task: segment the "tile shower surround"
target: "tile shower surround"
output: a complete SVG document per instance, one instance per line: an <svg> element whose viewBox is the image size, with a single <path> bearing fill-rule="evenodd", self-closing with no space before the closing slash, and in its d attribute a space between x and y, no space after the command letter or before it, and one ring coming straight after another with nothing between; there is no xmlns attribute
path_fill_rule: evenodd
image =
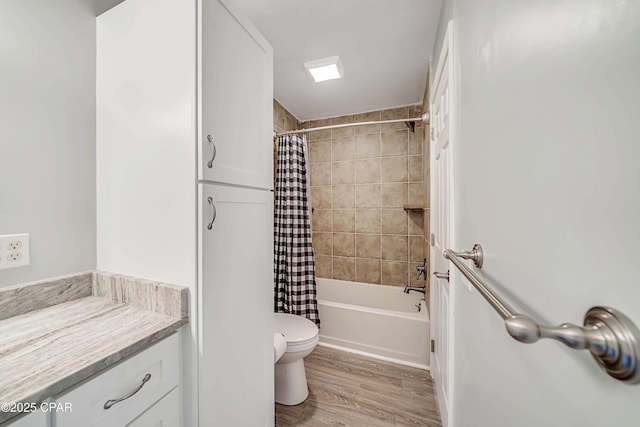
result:
<svg viewBox="0 0 640 427"><path fill-rule="evenodd" d="M422 263L423 258L428 257L425 242L425 212L405 212L403 204L424 204L425 197L424 172L427 166L423 163L423 131L421 122L416 123L415 133L410 132L405 124L400 123L357 126L319 131L309 133L309 171L311 191L313 241L316 261L316 274L320 277L388 285L404 286L408 283L421 286L425 280L416 281L416 266ZM422 113L422 105L411 106L318 120L303 123L303 128L400 118L419 117Z"/></svg>

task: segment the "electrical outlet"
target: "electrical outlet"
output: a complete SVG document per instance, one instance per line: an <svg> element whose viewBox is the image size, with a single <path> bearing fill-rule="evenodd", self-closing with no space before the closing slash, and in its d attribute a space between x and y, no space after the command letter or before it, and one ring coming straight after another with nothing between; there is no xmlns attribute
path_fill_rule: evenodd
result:
<svg viewBox="0 0 640 427"><path fill-rule="evenodd" d="M30 264L29 244L29 234L0 235L0 270L25 266Z"/></svg>
<svg viewBox="0 0 640 427"><path fill-rule="evenodd" d="M7 256L7 260L10 262L14 262L19 261L22 257L22 253L23 252L16 250L9 252Z"/></svg>
<svg viewBox="0 0 640 427"><path fill-rule="evenodd" d="M14 240L9 242L8 247L9 250L18 250L22 249L23 245L21 241L19 240Z"/></svg>

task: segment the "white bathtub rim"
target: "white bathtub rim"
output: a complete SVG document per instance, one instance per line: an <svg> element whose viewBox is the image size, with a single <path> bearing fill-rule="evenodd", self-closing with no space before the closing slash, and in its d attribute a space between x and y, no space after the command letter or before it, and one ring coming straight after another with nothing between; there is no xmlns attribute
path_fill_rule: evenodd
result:
<svg viewBox="0 0 640 427"><path fill-rule="evenodd" d="M317 345L349 353L360 355L366 357L392 363L424 370L430 371L430 366L413 362L406 361L389 357L354 349L333 344L325 343L320 340Z"/></svg>
<svg viewBox="0 0 640 427"><path fill-rule="evenodd" d="M350 304L318 299L318 304L322 304L328 306L352 310L362 312L372 313L412 320L417 320L425 323L429 323L429 312L424 299L420 300L421 311L412 312L403 312L392 310L382 309Z"/></svg>

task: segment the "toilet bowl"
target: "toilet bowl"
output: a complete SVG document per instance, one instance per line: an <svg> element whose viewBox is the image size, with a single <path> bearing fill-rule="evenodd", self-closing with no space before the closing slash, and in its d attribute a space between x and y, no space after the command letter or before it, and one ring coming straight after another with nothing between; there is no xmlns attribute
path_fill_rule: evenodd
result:
<svg viewBox="0 0 640 427"><path fill-rule="evenodd" d="M296 405L303 402L309 394L303 360L304 357L311 353L318 343L319 338L318 327L311 321L305 318L291 314L275 313L275 331L283 335L287 344L285 352L275 365L275 401L280 404L287 405Z"/></svg>

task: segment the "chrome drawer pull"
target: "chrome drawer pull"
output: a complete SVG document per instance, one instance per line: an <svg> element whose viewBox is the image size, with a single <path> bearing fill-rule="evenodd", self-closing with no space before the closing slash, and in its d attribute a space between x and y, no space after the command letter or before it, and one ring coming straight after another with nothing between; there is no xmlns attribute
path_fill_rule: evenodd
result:
<svg viewBox="0 0 640 427"><path fill-rule="evenodd" d="M208 202L212 208L213 212L211 221L208 223L207 228L208 230L212 230L213 224L216 219L217 215L217 211L213 202L213 199L210 195L207 199Z"/></svg>
<svg viewBox="0 0 640 427"><path fill-rule="evenodd" d="M207 166L210 170L212 168L214 159L215 159L217 151L216 147L213 141L213 139L211 135L207 135L207 139L210 144L211 144L212 148L212 156L210 160L207 164Z"/></svg>
<svg viewBox="0 0 640 427"><path fill-rule="evenodd" d="M106 410L110 409L111 407L120 402L126 400L130 398L140 391L143 387L151 378L151 374L147 373L142 380L142 382L137 388L121 398L117 399L109 400L106 401L103 407Z"/></svg>

